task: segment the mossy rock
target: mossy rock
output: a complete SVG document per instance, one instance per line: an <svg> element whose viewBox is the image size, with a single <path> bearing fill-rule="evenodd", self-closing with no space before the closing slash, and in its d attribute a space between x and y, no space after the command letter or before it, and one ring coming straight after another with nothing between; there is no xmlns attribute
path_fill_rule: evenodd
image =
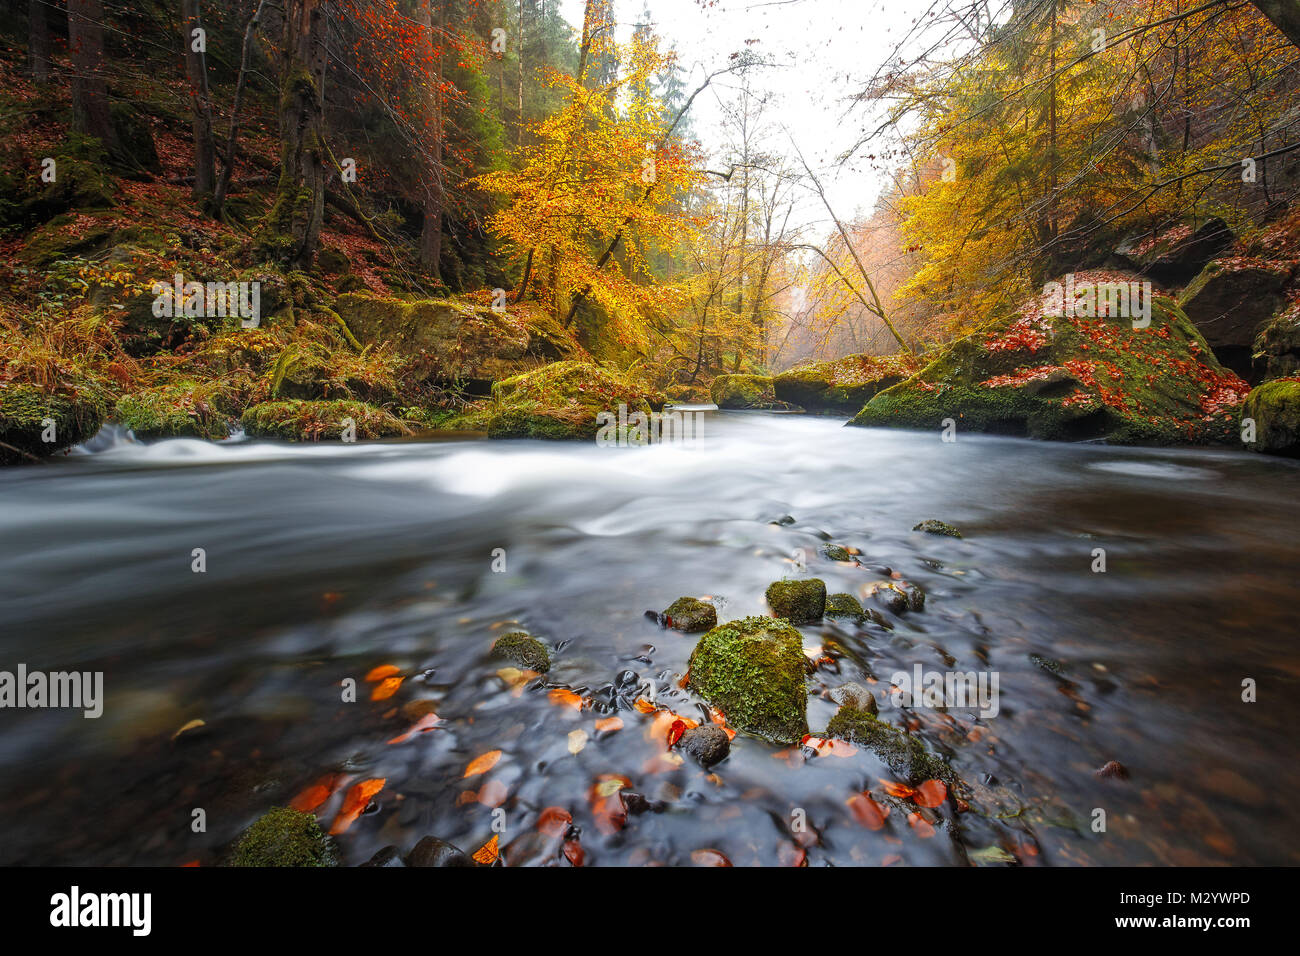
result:
<svg viewBox="0 0 1300 956"><path fill-rule="evenodd" d="M649 390L612 370L585 362L561 361L498 382L492 388L492 399L488 411L488 436L493 438L594 439L607 424L601 424L601 413L617 417L619 404L626 406L628 415L639 412L647 416L665 400L662 394Z"/></svg>
<svg viewBox="0 0 1300 956"><path fill-rule="evenodd" d="M916 375L875 395L850 423L857 426L882 426L940 430L955 425L956 432L971 431L1062 441L1101 440L1123 444L1190 444L1227 443L1237 439L1237 408L1249 390L1244 381L1220 364L1197 329L1168 297L1154 296L1149 327L1133 328L1133 319L1116 316L1049 316L1046 295L1025 302L1021 309L954 343ZM1119 273L1076 274L1076 287L1085 282L1141 281Z"/></svg>
<svg viewBox="0 0 1300 956"><path fill-rule="evenodd" d="M0 464L12 464L46 457L90 439L97 433L108 413L108 398L96 384L83 382L74 396L49 392L37 386L26 384L11 384L0 387ZM48 420L53 423L52 442L43 439L51 434L44 423Z"/></svg>
<svg viewBox="0 0 1300 956"><path fill-rule="evenodd" d="M825 600L824 617L829 620L846 621L854 625L861 625L867 621L867 615L858 599L850 594L842 592L828 595Z"/></svg>
<svg viewBox="0 0 1300 956"><path fill-rule="evenodd" d="M952 525L936 519L927 519L913 526L912 530L940 536L947 536L960 539L964 536Z"/></svg>
<svg viewBox="0 0 1300 956"><path fill-rule="evenodd" d="M145 389L123 396L117 403L113 417L118 423L131 430L136 438L143 441L177 437L190 437L213 440L229 437L227 418L219 412L221 386L214 382L183 381L168 385Z"/></svg>
<svg viewBox="0 0 1300 956"><path fill-rule="evenodd" d="M386 410L355 401L338 400L334 401L282 401L261 403L246 410L241 417L241 425L250 437L280 439L292 441L319 441L325 439L342 440L349 418L355 427L355 438L360 441L411 435L410 428Z"/></svg>
<svg viewBox="0 0 1300 956"><path fill-rule="evenodd" d="M1243 419L1253 419L1255 423L1255 441L1246 445L1252 450L1291 457L1300 457L1300 376L1266 382L1254 389L1247 398L1242 410Z"/></svg>
<svg viewBox="0 0 1300 956"><path fill-rule="evenodd" d="M163 173L163 167L158 155L151 127L147 117L125 102L117 101L110 105L110 117L116 142L112 151L113 159L123 168L157 175Z"/></svg>
<svg viewBox="0 0 1300 956"><path fill-rule="evenodd" d="M18 257L26 264L43 270L61 260L67 260L105 251L111 246L116 226L113 213L95 211L78 215L68 213L56 216L26 236L18 252Z"/></svg>
<svg viewBox="0 0 1300 956"><path fill-rule="evenodd" d="M918 738L900 731L880 719L868 709L862 708L857 700L842 705L827 726L826 734L867 748L901 778L913 786L929 779L938 779L950 784L957 782L956 776L946 760L930 752Z"/></svg>
<svg viewBox="0 0 1300 956"><path fill-rule="evenodd" d="M526 632L518 631L502 635L493 643L491 653L493 657L508 660L522 668L540 673L548 672L551 665L549 651L542 642Z"/></svg>
<svg viewBox="0 0 1300 956"><path fill-rule="evenodd" d="M814 623L821 620L826 603L826 584L820 579L807 579L778 581L770 584L765 593L767 602L776 617L785 619L794 624Z"/></svg>
<svg viewBox="0 0 1300 956"><path fill-rule="evenodd" d="M774 396L779 401L799 406L810 412L851 415L857 413L875 394L902 381L917 371L919 362L903 356L874 356L861 354L847 356L838 360L807 363L778 374L773 379Z"/></svg>
<svg viewBox="0 0 1300 956"><path fill-rule="evenodd" d="M1252 358L1253 368L1264 380L1296 376L1300 371L1300 304L1292 304L1281 311L1261 328L1254 343Z"/></svg>
<svg viewBox="0 0 1300 956"><path fill-rule="evenodd" d="M319 272L326 275L343 275L351 272L351 263L346 254L340 249L334 246L324 245L319 250L315 259L315 265Z"/></svg>
<svg viewBox="0 0 1300 956"><path fill-rule="evenodd" d="M710 630L717 625L717 612L713 604L690 597L680 597L662 612L667 627L687 633L696 633Z"/></svg>
<svg viewBox="0 0 1300 956"><path fill-rule="evenodd" d="M806 664L800 633L786 622L763 617L752 617L718 626L704 635L693 650L689 663L689 685L711 704L720 708L732 726L777 743L798 743L807 733L807 693L805 685Z"/></svg>
<svg viewBox="0 0 1300 956"><path fill-rule="evenodd" d="M323 832L312 814L282 807L276 807L271 809L248 828L241 836L232 851L228 865L235 867L317 867L338 865L337 855L331 839Z"/></svg>
<svg viewBox="0 0 1300 956"><path fill-rule="evenodd" d="M843 547L838 545L829 544L821 547L819 552L823 558L835 562L851 562L854 560L853 556L848 550Z"/></svg>
<svg viewBox="0 0 1300 956"><path fill-rule="evenodd" d="M1219 361L1244 377L1252 373L1252 357L1257 336L1285 303L1284 290L1293 272L1293 264L1236 257L1210 262L1183 291L1178 300L1178 305L1204 336Z"/></svg>
<svg viewBox="0 0 1300 956"><path fill-rule="evenodd" d="M768 376L737 374L729 374L716 377L710 388L710 400L721 409L768 409L776 407L777 400L773 386L773 379Z"/></svg>

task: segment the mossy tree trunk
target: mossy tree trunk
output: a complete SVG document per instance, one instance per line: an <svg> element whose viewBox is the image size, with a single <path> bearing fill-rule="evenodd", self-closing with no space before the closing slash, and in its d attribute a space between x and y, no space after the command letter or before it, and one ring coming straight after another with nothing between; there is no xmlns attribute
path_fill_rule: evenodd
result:
<svg viewBox="0 0 1300 956"><path fill-rule="evenodd" d="M201 15L200 0L181 0L181 29L187 77L190 87L190 99L195 147L195 180L193 190L195 196L212 196L216 186L215 153L210 97L205 54L206 38ZM196 36L196 31L204 31L200 36Z"/></svg>
<svg viewBox="0 0 1300 956"><path fill-rule="evenodd" d="M51 54L51 40L47 7L47 0L29 0L29 60L33 79L38 83L45 83L49 81L52 67Z"/></svg>
<svg viewBox="0 0 1300 956"><path fill-rule="evenodd" d="M326 44L329 3L318 0L287 0L284 11L280 100L280 172L276 196L263 230L263 247L269 257L290 268L310 269L319 241L325 202L324 86L327 55Z"/></svg>
<svg viewBox="0 0 1300 956"><path fill-rule="evenodd" d="M115 145L104 72L104 12L101 0L69 0L68 7L69 33L69 50L73 69L72 86L73 128L76 132L96 138L109 150Z"/></svg>

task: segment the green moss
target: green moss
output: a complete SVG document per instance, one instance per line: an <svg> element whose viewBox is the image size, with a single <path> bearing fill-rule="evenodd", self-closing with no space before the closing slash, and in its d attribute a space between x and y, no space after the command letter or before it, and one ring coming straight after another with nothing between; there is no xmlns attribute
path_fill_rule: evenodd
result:
<svg viewBox="0 0 1300 956"><path fill-rule="evenodd" d="M1256 451L1300 458L1300 377L1267 381L1250 392L1243 406L1242 413L1243 419L1253 419L1255 423L1255 441L1247 446Z"/></svg>
<svg viewBox="0 0 1300 956"><path fill-rule="evenodd" d="M809 411L855 415L876 393L902 381L917 370L916 362L900 356L851 355L834 361L808 363L778 374L773 378L773 389L776 400L803 407Z"/></svg>
<svg viewBox="0 0 1300 956"><path fill-rule="evenodd" d="M928 519L919 523L912 528L913 531L919 531L935 535L954 537L959 539L963 537L961 533L953 526L944 522L934 519Z"/></svg>
<svg viewBox="0 0 1300 956"><path fill-rule="evenodd" d="M687 633L706 632L717 625L717 615L715 605L690 597L680 597L662 612L669 627Z"/></svg>
<svg viewBox="0 0 1300 956"><path fill-rule="evenodd" d="M228 436L229 430L225 417L217 410L221 403L218 394L222 388L218 383L187 381L146 389L123 396L117 403L114 416L118 423L131 430L137 439L144 440L186 436L207 439L221 439Z"/></svg>
<svg viewBox="0 0 1300 956"><path fill-rule="evenodd" d="M662 406L664 396L647 390L616 372L590 363L563 360L498 382L492 387L492 401L488 410L488 436L494 438L593 439L603 427L597 417L603 412L617 416L619 404L626 405L628 415L638 411L648 415L653 408Z"/></svg>
<svg viewBox="0 0 1300 956"><path fill-rule="evenodd" d="M13 383L0 388L0 464L10 464L49 456L94 437L107 415L107 400L103 391L93 383L83 382L74 396L61 393L53 393L34 385ZM47 419L53 422L53 442L42 440L49 434Z"/></svg>
<svg viewBox="0 0 1300 956"><path fill-rule="evenodd" d="M409 435L411 430L388 411L355 401L338 400L334 401L295 401L265 402L246 409L241 418L241 423L248 436L256 438L274 438L296 441L340 440L344 435L345 419L350 419L355 426L357 440L371 440Z"/></svg>
<svg viewBox="0 0 1300 956"><path fill-rule="evenodd" d="M794 624L814 623L822 618L826 602L826 591L825 584L821 579L809 579L780 581L771 583L766 591L766 599L769 606L777 617L786 619Z"/></svg>
<svg viewBox="0 0 1300 956"><path fill-rule="evenodd" d="M828 560L838 562L851 562L854 558L846 549L841 546L833 545L824 545L820 550L820 554Z"/></svg>
<svg viewBox="0 0 1300 956"><path fill-rule="evenodd" d="M281 807L271 809L248 828L235 845L229 861L231 867L317 867L338 865L332 842L320 828L312 814Z"/></svg>
<svg viewBox="0 0 1300 956"><path fill-rule="evenodd" d="M828 736L848 741L868 748L897 775L913 785L928 779L938 779L953 784L957 777L944 759L929 752L919 739L896 729L867 710L858 708L856 701L844 704L830 721L826 732Z"/></svg>
<svg viewBox="0 0 1300 956"><path fill-rule="evenodd" d="M765 376L736 374L738 375L721 375L714 379L710 389L710 400L720 408L729 409L758 409L774 407L777 401L771 377Z"/></svg>
<svg viewBox="0 0 1300 956"><path fill-rule="evenodd" d="M785 622L762 617L753 617L717 626L702 637L693 651L689 663L690 686L707 701L724 712L730 724L749 733L780 743L796 743L807 734L807 694L805 684L806 664L799 632Z"/></svg>
<svg viewBox="0 0 1300 956"><path fill-rule="evenodd" d="M548 650L542 642L525 632L520 631L504 634L494 642L491 653L493 657L509 660L522 668L542 673L549 671L551 664Z"/></svg>
<svg viewBox="0 0 1300 956"><path fill-rule="evenodd" d="M867 616L860 602L853 595L846 593L836 593L826 597L825 604L824 617L831 620L847 620L856 625L865 623Z"/></svg>

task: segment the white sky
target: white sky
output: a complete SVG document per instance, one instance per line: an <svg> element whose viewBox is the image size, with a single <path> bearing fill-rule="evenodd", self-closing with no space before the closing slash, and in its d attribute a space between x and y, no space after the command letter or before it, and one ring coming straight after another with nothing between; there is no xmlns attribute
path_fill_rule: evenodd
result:
<svg viewBox="0 0 1300 956"><path fill-rule="evenodd" d="M725 66L731 53L748 49L779 65L754 71L751 85L770 94L766 115L777 129L771 145L795 156L779 126L787 128L822 181L840 219L869 211L886 180L883 166L860 157L840 169L834 159L855 141L870 120L873 128L880 114L869 115L861 105L848 114L847 95L858 90L930 4L925 0L722 0L705 10L694 0L614 0L622 40L627 37L647 6L665 45L677 49L688 92L695 89L707 74ZM721 146L719 97L732 95L735 88L728 77L721 77L697 98L690 114L695 134L710 152ZM815 195L798 206L797 219L822 235L832 227ZM560 0L561 14L580 29L584 0Z"/></svg>

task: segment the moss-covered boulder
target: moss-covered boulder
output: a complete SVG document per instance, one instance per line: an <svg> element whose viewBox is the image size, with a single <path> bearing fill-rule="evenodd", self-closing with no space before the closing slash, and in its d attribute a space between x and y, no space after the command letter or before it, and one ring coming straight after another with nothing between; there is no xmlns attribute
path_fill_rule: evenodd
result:
<svg viewBox="0 0 1300 956"><path fill-rule="evenodd" d="M835 562L852 562L854 559L853 555L845 548L841 546L832 544L821 546L819 550L820 555L827 560Z"/></svg>
<svg viewBox="0 0 1300 956"><path fill-rule="evenodd" d="M1300 302L1292 301L1261 327L1254 342L1252 360L1254 372L1264 380L1294 376L1300 371Z"/></svg>
<svg viewBox="0 0 1300 956"><path fill-rule="evenodd" d="M1243 377L1250 378L1253 373L1253 358L1258 335L1285 304L1284 289L1294 274L1296 263L1289 261L1234 257L1210 262L1183 291L1178 300L1178 305L1196 326L1221 363Z"/></svg>
<svg viewBox="0 0 1300 956"><path fill-rule="evenodd" d="M740 374L729 374L716 377L710 387L710 400L721 409L769 409L777 407L777 399L774 391L772 378L767 376Z"/></svg>
<svg viewBox="0 0 1300 956"><path fill-rule="evenodd" d="M549 671L551 665L549 651L541 641L526 632L516 631L502 635L492 644L491 657L507 660L522 668L542 673Z"/></svg>
<svg viewBox="0 0 1300 956"><path fill-rule="evenodd" d="M561 361L544 366L534 371L511 377L494 385L487 417L488 436L494 438L594 439L603 427L609 428L610 419L600 420L601 412L617 418L620 404L625 406L629 417L638 412L647 417L665 401L663 396L613 370L585 362Z"/></svg>
<svg viewBox="0 0 1300 956"><path fill-rule="evenodd" d="M937 519L926 519L913 526L912 530L940 536L947 536L959 539L963 537L960 531L952 525Z"/></svg>
<svg viewBox="0 0 1300 956"><path fill-rule="evenodd" d="M104 391L92 383L85 383L79 389L53 392L32 384L0 384L0 464L13 464L47 457L87 440L95 435L108 414L108 400Z"/></svg>
<svg viewBox="0 0 1300 956"><path fill-rule="evenodd" d="M773 379L773 389L776 400L801 407L810 412L851 415L856 413L877 393L902 381L917 371L920 365L916 360L901 356L877 356L858 354L831 361L807 363L778 374Z"/></svg>
<svg viewBox="0 0 1300 956"><path fill-rule="evenodd" d="M215 440L229 436L228 420L219 410L222 403L220 396L221 387L218 383L188 380L167 385L144 389L128 394L118 400L113 416L114 420L131 431L136 438L143 441L176 437L190 437Z"/></svg>
<svg viewBox="0 0 1300 956"><path fill-rule="evenodd" d="M852 700L843 704L828 724L826 734L867 748L901 778L913 786L929 779L938 779L951 784L958 779L945 759L930 752L918 738L897 729L879 718L870 708L862 706L862 701Z"/></svg>
<svg viewBox="0 0 1300 956"><path fill-rule="evenodd" d="M356 401L338 400L334 401L290 401L264 402L248 408L241 417L241 426L250 437L280 439L292 441L344 440L352 437L359 441L412 435L411 429L387 410Z"/></svg>
<svg viewBox="0 0 1300 956"><path fill-rule="evenodd" d="M813 579L786 580L774 582L768 586L765 595L768 604L776 617L783 618L794 624L814 623L821 620L826 604L826 588L823 580Z"/></svg>
<svg viewBox="0 0 1300 956"><path fill-rule="evenodd" d="M752 617L720 625L703 636L691 654L689 665L689 685L707 701L722 710L730 725L760 737L780 743L796 743L807 734L807 693L805 685L806 664L800 633L784 621L761 617Z"/></svg>
<svg viewBox="0 0 1300 956"><path fill-rule="evenodd" d="M713 604L690 597L683 597L678 599L661 613L666 627L688 633L706 632L717 625L717 612Z"/></svg>
<svg viewBox="0 0 1300 956"><path fill-rule="evenodd" d="M868 618L861 604L855 596L844 592L827 595L825 600L824 619L843 622L853 625L860 625L866 622Z"/></svg>
<svg viewBox="0 0 1300 956"><path fill-rule="evenodd" d="M1243 425L1248 418L1254 421L1255 441L1246 445L1251 450L1300 458L1300 376L1268 381L1251 391L1242 409Z"/></svg>
<svg viewBox="0 0 1300 956"><path fill-rule="evenodd" d="M486 392L488 385L527 371L552 360L584 360L587 356L570 331L537 309L512 307L502 310L460 299L421 299L409 301L357 292L338 296L334 309L362 344L390 343L398 350L423 364L423 378L442 383L457 383Z"/></svg>
<svg viewBox="0 0 1300 956"><path fill-rule="evenodd" d="M316 867L337 865L337 855L331 839L323 832L312 814L282 807L274 807L250 826L241 836L235 845L228 861L231 867Z"/></svg>
<svg viewBox="0 0 1300 956"><path fill-rule="evenodd" d="M1182 285L1193 277L1209 262L1229 247L1234 241L1234 234L1221 218L1213 217L1197 226L1193 223L1176 223L1155 232L1146 232L1126 237L1114 251L1114 257L1127 268L1165 284Z"/></svg>
<svg viewBox="0 0 1300 956"><path fill-rule="evenodd" d="M1151 303L1149 326L1133 328L1134 318L1115 315L1116 309L1098 295L1098 315L1064 315L1055 289L1024 304L1019 310L956 342L916 375L876 395L849 424L941 430L953 423L957 429L1056 440L1102 439L1116 443L1181 444L1237 441L1237 409L1249 389L1239 377L1218 362L1198 330L1169 298L1157 295ZM1127 274L1095 272L1074 275L1076 295L1086 284L1106 283L1113 289L1139 280Z"/></svg>

